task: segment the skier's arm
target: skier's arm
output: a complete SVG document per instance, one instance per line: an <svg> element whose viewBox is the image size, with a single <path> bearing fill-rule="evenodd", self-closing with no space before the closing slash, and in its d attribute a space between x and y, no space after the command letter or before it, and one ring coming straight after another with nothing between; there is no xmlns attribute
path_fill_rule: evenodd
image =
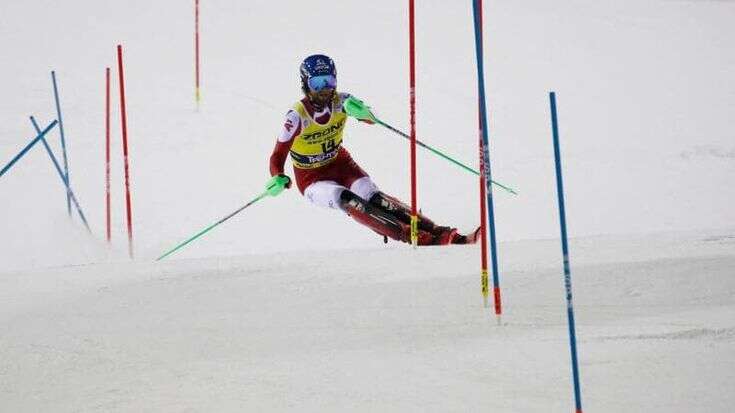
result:
<svg viewBox="0 0 735 413"><path fill-rule="evenodd" d="M283 129L277 140L270 158L269 167L271 176L285 176L284 171L284 164L294 140L301 132L301 119L297 112L292 110L287 113ZM289 178L285 186L286 188L290 187L291 183Z"/></svg>
<svg viewBox="0 0 735 413"><path fill-rule="evenodd" d="M298 113L291 109L286 115L286 117L283 128L278 138L270 158L270 172L271 176L279 175L284 173L284 164L294 140L301 132L301 119Z"/></svg>
<svg viewBox="0 0 735 413"><path fill-rule="evenodd" d="M270 175L272 176L279 175L284 173L284 167L285 161L288 155L291 145L293 141L283 142L277 141L272 153L270 157Z"/></svg>
<svg viewBox="0 0 735 413"><path fill-rule="evenodd" d="M266 188L271 196L277 196L285 188L291 188L291 178L284 174L284 164L293 140L286 142L277 141L276 145L270 158L270 168L271 178L266 185Z"/></svg>

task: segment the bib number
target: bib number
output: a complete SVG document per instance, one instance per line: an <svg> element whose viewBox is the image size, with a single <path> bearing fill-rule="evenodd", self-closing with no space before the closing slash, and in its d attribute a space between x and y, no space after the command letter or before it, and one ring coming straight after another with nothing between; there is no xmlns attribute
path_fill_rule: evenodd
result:
<svg viewBox="0 0 735 413"><path fill-rule="evenodd" d="M321 144L321 148L323 153L328 153L333 151L336 149L336 145L335 140L331 139Z"/></svg>

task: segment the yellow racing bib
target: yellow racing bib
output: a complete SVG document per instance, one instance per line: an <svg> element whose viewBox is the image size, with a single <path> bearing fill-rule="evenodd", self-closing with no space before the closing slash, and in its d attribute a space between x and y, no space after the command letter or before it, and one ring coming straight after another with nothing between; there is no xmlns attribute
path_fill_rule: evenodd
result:
<svg viewBox="0 0 735 413"><path fill-rule="evenodd" d="M294 167L305 169L311 169L323 166L333 161L336 157L342 142L343 132L346 122L347 116L341 109L341 96L337 93L332 102L332 111L329 122L323 125L317 123L308 113L302 102L298 102L293 109L299 114L302 124L302 131L295 139L290 149L290 153Z"/></svg>

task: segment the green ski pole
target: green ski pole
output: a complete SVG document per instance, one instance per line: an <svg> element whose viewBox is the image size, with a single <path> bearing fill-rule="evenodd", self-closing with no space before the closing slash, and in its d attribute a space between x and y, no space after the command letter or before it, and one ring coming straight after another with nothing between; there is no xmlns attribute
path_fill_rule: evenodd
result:
<svg viewBox="0 0 735 413"><path fill-rule="evenodd" d="M226 221L263 198L269 195L274 197L280 194L283 190L289 186L291 179L284 175L278 175L271 178L266 185L265 191L249 202L235 211L211 225L207 227L188 239L162 255L155 260L159 261L175 252L206 233L215 227Z"/></svg>
<svg viewBox="0 0 735 413"><path fill-rule="evenodd" d="M257 197L235 211L230 214L207 227L188 239L162 255L155 260L159 261L175 252L188 244L234 216L239 213L243 210L255 203L270 194L266 191L261 194Z"/></svg>
<svg viewBox="0 0 735 413"><path fill-rule="evenodd" d="M290 185L290 178L284 175L275 175L269 180L266 185L265 191L249 202L235 211L211 225L207 227L188 239L162 255L155 260L159 261L175 252L206 233L215 227L226 221L242 211L243 210L267 196L276 196L283 192L283 190Z"/></svg>
<svg viewBox="0 0 735 413"><path fill-rule="evenodd" d="M349 97L344 103L344 108L346 113L351 116L361 120L367 120L376 123L405 138L410 139L409 135L390 125L377 118L363 102L353 97ZM479 172L468 166L456 160L436 149L417 140L416 144L451 162L469 172L479 176ZM492 180L491 183L517 196L517 192L511 188Z"/></svg>

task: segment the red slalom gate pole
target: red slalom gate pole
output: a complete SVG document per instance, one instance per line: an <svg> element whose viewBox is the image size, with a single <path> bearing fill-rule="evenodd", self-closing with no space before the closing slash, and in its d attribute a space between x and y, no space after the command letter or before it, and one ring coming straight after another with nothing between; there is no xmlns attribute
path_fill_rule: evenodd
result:
<svg viewBox="0 0 735 413"><path fill-rule="evenodd" d="M106 167L105 187L106 193L106 237L108 244L111 242L111 213L110 178L110 99L110 69L109 66L106 70L105 103L105 129L106 151L106 159L105 163Z"/></svg>
<svg viewBox="0 0 735 413"><path fill-rule="evenodd" d="M120 106L121 112L122 134L123 145L124 163L125 188L126 196L126 204L127 224L128 238L129 256L133 259L133 243L132 220L131 194L130 190L129 167L129 158L127 134L127 123L125 99L124 86L124 78L122 54L122 45L117 45L117 53L120 93Z"/></svg>
<svg viewBox="0 0 735 413"><path fill-rule="evenodd" d="M195 0L195 98L198 111L201 98L200 89L200 63L199 30L199 0Z"/></svg>
<svg viewBox="0 0 735 413"><path fill-rule="evenodd" d="M415 113L416 115L415 102L415 32L414 28L415 24L415 19L414 0L409 0L409 32L410 76L410 158L411 171L410 173L411 185L411 243L415 248L418 243L418 227L417 204L416 159L416 124Z"/></svg>

